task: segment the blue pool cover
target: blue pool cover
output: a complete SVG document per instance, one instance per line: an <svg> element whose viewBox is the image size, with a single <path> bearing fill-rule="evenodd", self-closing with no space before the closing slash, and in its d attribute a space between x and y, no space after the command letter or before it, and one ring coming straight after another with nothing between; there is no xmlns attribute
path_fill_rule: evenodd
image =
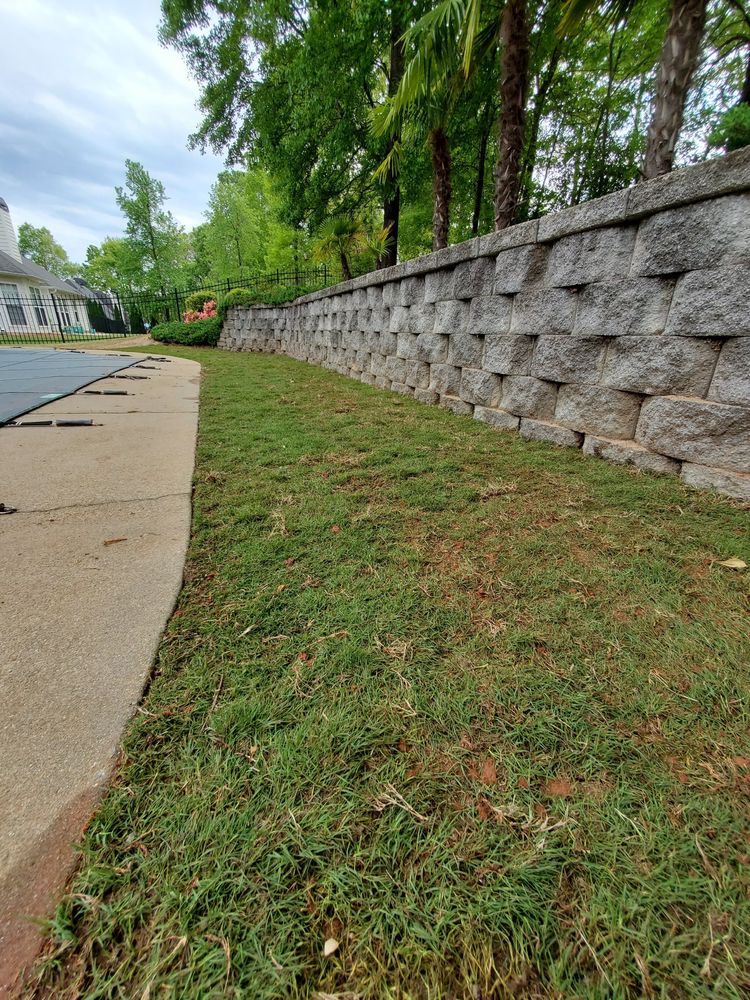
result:
<svg viewBox="0 0 750 1000"><path fill-rule="evenodd" d="M66 396L95 381L138 363L144 359L125 355L97 353L83 353L72 350L57 350L8 347L0 349L0 425L54 400Z"/></svg>

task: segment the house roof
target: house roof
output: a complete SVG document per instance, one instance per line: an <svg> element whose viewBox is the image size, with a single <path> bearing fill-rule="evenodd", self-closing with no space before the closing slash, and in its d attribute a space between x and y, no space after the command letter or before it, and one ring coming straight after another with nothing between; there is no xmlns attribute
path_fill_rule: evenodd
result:
<svg viewBox="0 0 750 1000"><path fill-rule="evenodd" d="M19 275L32 278L58 291L62 291L70 295L74 295L80 298L84 297L81 292L29 259L25 257L19 260L0 250L0 275Z"/></svg>

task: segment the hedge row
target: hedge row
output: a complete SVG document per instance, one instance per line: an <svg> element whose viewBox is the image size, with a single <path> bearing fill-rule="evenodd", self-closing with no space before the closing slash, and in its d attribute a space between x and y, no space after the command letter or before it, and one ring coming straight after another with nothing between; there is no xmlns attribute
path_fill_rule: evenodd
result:
<svg viewBox="0 0 750 1000"><path fill-rule="evenodd" d="M176 321L159 324L153 327L151 334L152 338L160 342L193 346L216 346L221 332L222 320L217 317L205 320L198 320L187 323Z"/></svg>

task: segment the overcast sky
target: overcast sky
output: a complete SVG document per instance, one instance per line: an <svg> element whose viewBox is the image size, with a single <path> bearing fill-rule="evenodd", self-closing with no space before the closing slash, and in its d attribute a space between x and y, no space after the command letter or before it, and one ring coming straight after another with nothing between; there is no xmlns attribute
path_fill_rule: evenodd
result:
<svg viewBox="0 0 750 1000"><path fill-rule="evenodd" d="M201 221L209 188L221 166L220 158L186 150L186 139L200 121L196 106L198 86L189 76L180 56L158 44L159 0L65 0L0 0L0 194L8 203L16 229L24 221L48 227L74 260L83 261L87 245L122 232L122 219L115 202L114 186L123 183L125 158L138 160L166 186L169 210L188 228Z"/></svg>

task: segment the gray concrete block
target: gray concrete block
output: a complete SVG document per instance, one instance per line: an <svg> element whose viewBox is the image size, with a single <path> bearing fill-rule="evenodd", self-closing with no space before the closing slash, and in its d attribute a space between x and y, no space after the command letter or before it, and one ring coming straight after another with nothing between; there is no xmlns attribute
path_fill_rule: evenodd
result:
<svg viewBox="0 0 750 1000"><path fill-rule="evenodd" d="M477 405L474 409L474 418L490 425L496 429L512 431L517 431L520 423L520 417L498 408L491 408Z"/></svg>
<svg viewBox="0 0 750 1000"><path fill-rule="evenodd" d="M423 276L414 276L403 279L399 284L399 303L404 306L410 306L420 304L424 302L425 288L425 280Z"/></svg>
<svg viewBox="0 0 750 1000"><path fill-rule="evenodd" d="M540 280L544 274L548 249L544 246L537 244L523 246L501 252L496 259L494 289L494 294L515 294L532 283Z"/></svg>
<svg viewBox="0 0 750 1000"><path fill-rule="evenodd" d="M628 274L636 236L636 227L631 225L591 230L566 236L554 243L550 249L544 279L545 284L551 287L576 286L594 282L615 280Z"/></svg>
<svg viewBox="0 0 750 1000"><path fill-rule="evenodd" d="M380 334L380 345L379 349L382 354L386 356L397 353L397 346L398 338L397 334L386 331L382 331Z"/></svg>
<svg viewBox="0 0 750 1000"><path fill-rule="evenodd" d="M399 334L409 332L409 326L410 322L409 318L410 308L398 305L390 309L390 317L389 328L390 332Z"/></svg>
<svg viewBox="0 0 750 1000"><path fill-rule="evenodd" d="M376 376L375 380L375 384L378 388L385 389L390 389L391 385L391 379L386 376Z"/></svg>
<svg viewBox="0 0 750 1000"><path fill-rule="evenodd" d="M509 374L526 375L530 374L533 349L535 342L534 338L522 335L518 336L508 334L486 336L484 343L484 357L483 366L486 370L500 374Z"/></svg>
<svg viewBox="0 0 750 1000"><path fill-rule="evenodd" d="M437 404L439 398L438 393L430 389L415 388L414 394L414 398L420 402L432 405Z"/></svg>
<svg viewBox="0 0 750 1000"><path fill-rule="evenodd" d="M736 194L661 212L642 221L639 227L632 263L632 275L651 275L668 274L704 268L713 268L724 259L729 263L739 263L750 251L750 194Z"/></svg>
<svg viewBox="0 0 750 1000"><path fill-rule="evenodd" d="M587 284L580 292L573 334L592 336L635 336L656 335L664 330L675 284L673 279L638 277L634 278L623 278L616 282L606 282Z"/></svg>
<svg viewBox="0 0 750 1000"><path fill-rule="evenodd" d="M535 378L524 376L512 376L503 377L503 388L501 402L502 408L515 414L543 419L554 415L557 395L557 386L553 383Z"/></svg>
<svg viewBox="0 0 750 1000"><path fill-rule="evenodd" d="M730 339L724 342L708 393L709 398L721 402L750 406L750 336Z"/></svg>
<svg viewBox="0 0 750 1000"><path fill-rule="evenodd" d="M676 396L664 396L645 399L635 435L637 441L656 451L697 464L728 469L745 473L750 472L750 408L709 401Z"/></svg>
<svg viewBox="0 0 750 1000"><path fill-rule="evenodd" d="M509 296L501 296L490 295L486 296L478 296L471 301L467 329L471 334L480 335L502 334L508 332L511 319L513 298Z"/></svg>
<svg viewBox="0 0 750 1000"><path fill-rule="evenodd" d="M425 275L425 303L454 299L454 287L455 281L453 268L447 268L430 272Z"/></svg>
<svg viewBox="0 0 750 1000"><path fill-rule="evenodd" d="M409 360L415 360L419 357L417 341L417 336L410 333L398 333L396 354L401 358Z"/></svg>
<svg viewBox="0 0 750 1000"><path fill-rule="evenodd" d="M598 386L588 385L567 384L560 387L555 414L555 421L576 430L588 432L599 436L620 439L633 438L638 418L641 400L639 396ZM655 446L652 450L659 451Z"/></svg>
<svg viewBox="0 0 750 1000"><path fill-rule="evenodd" d="M417 337L416 354L417 359L431 363L438 363L446 361L448 352L448 337L440 334L432 333L422 333Z"/></svg>
<svg viewBox="0 0 750 1000"><path fill-rule="evenodd" d="M430 388L442 395L458 396L460 390L461 374L461 369L447 364L439 364L431 364L431 375Z"/></svg>
<svg viewBox="0 0 750 1000"><path fill-rule="evenodd" d="M414 334L432 333L435 322L435 305L431 304L421 303L410 308L409 313L408 325L407 329Z"/></svg>
<svg viewBox="0 0 750 1000"><path fill-rule="evenodd" d="M477 239L478 251L477 256L493 256L505 250L523 245L536 243L539 221L535 219L511 226L503 230L487 234Z"/></svg>
<svg viewBox="0 0 750 1000"><path fill-rule="evenodd" d="M458 415L473 415L473 405L459 398L447 395L441 395L439 403L440 406Z"/></svg>
<svg viewBox="0 0 750 1000"><path fill-rule="evenodd" d="M435 309L434 332L449 335L464 332L468 324L469 312L469 303L465 301L456 299L436 301Z"/></svg>
<svg viewBox="0 0 750 1000"><path fill-rule="evenodd" d="M750 147L746 147L735 152L687 167L682 167L658 178L636 184L630 191L627 207L627 216L633 218L654 213L664 209L717 197L727 193L750 190Z"/></svg>
<svg viewBox="0 0 750 1000"><path fill-rule="evenodd" d="M390 356L385 360L385 377L391 381L396 381L400 383L404 382L406 371L406 366L407 362L402 358Z"/></svg>
<svg viewBox="0 0 750 1000"><path fill-rule="evenodd" d="M459 393L460 398L468 402L488 407L495 407L499 405L502 393L500 376L477 369L464 368L462 374Z"/></svg>
<svg viewBox="0 0 750 1000"><path fill-rule="evenodd" d="M539 220L538 241L545 242L555 240L567 235L604 226L610 226L625 221L630 189L622 189L595 199L575 205L547 215Z"/></svg>
<svg viewBox="0 0 750 1000"><path fill-rule="evenodd" d="M391 385L391 390L403 395L410 396L414 394L414 388L404 383L393 381Z"/></svg>
<svg viewBox="0 0 750 1000"><path fill-rule="evenodd" d="M700 489L712 489L739 501L750 502L750 474L744 474L723 469L715 468L687 462L682 462L681 479L686 485Z"/></svg>
<svg viewBox="0 0 750 1000"><path fill-rule="evenodd" d="M463 262L455 267L454 298L469 299L479 296L492 295L493 291L495 274L495 261L491 258L483 257Z"/></svg>
<svg viewBox="0 0 750 1000"><path fill-rule="evenodd" d="M682 393L697 396L706 395L717 361L718 351L711 341L688 338L661 337L624 337L611 340L601 381L605 385L612 388L652 395Z"/></svg>
<svg viewBox="0 0 750 1000"><path fill-rule="evenodd" d="M408 385L417 388L424 389L428 388L430 381L430 365L422 361L407 361L405 375L403 381Z"/></svg>
<svg viewBox="0 0 750 1000"><path fill-rule="evenodd" d="M665 330L666 334L686 336L734 336L750 335L750 266L737 265L692 271L681 276L677 282Z"/></svg>
<svg viewBox="0 0 750 1000"><path fill-rule="evenodd" d="M520 435L527 440L548 442L559 446L574 447L580 447L584 438L583 434L569 429L552 422L523 418L520 423Z"/></svg>
<svg viewBox="0 0 750 1000"><path fill-rule="evenodd" d="M565 288L546 288L520 292L513 300L513 308L510 329L510 333L536 336L564 334L571 334L574 324L576 309L577 291Z"/></svg>
<svg viewBox="0 0 750 1000"><path fill-rule="evenodd" d="M617 464L628 465L654 473L676 475L680 473L680 463L666 456L656 453L633 441L614 440L587 434L583 446L584 454L599 457L613 462Z"/></svg>
<svg viewBox="0 0 750 1000"><path fill-rule="evenodd" d="M467 333L456 333L449 336L448 362L459 367L482 368L484 338Z"/></svg>
<svg viewBox="0 0 750 1000"><path fill-rule="evenodd" d="M531 366L531 374L539 378L558 382L597 383L601 375L608 342L601 338L550 336L542 336L537 339Z"/></svg>

